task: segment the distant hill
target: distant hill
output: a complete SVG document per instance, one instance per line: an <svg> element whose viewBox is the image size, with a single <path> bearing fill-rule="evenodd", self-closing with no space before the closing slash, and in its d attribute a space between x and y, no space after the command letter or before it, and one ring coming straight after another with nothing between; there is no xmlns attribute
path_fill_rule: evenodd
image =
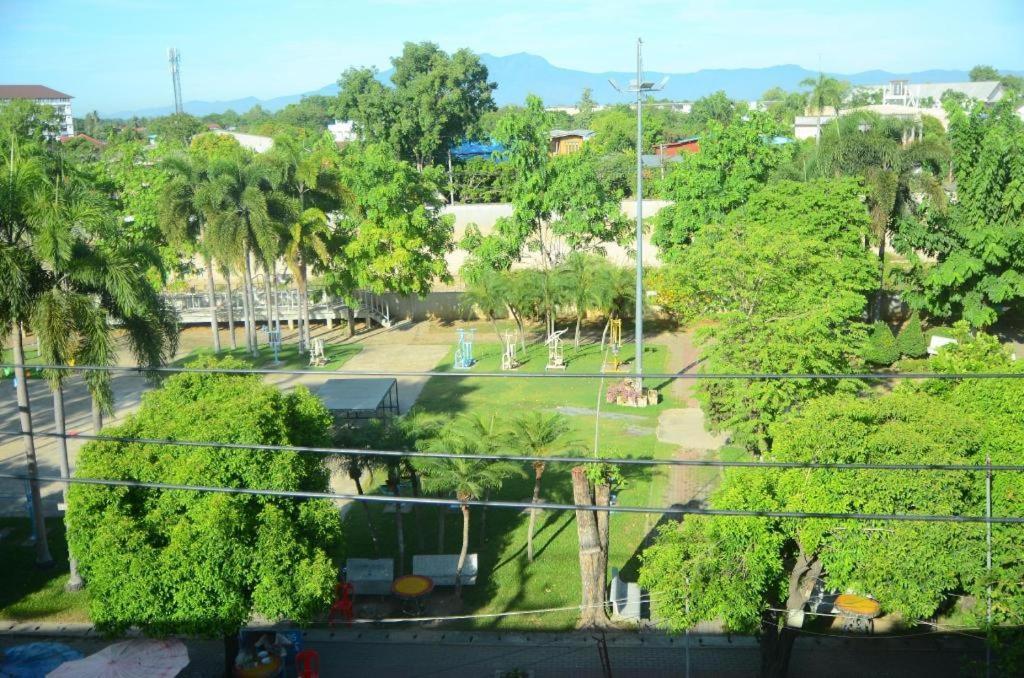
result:
<svg viewBox="0 0 1024 678"><path fill-rule="evenodd" d="M636 75L627 71L594 73L556 67L542 57L525 53L505 56L482 54L481 59L489 69L491 80L499 84L494 96L499 105L522 103L528 93L538 94L548 106L572 104L578 100L583 89L589 87L598 103L613 103L627 100L625 96L615 91L607 81L612 78L623 85ZM818 73L796 65L779 65L765 68L710 69L687 73L645 72L645 77L653 81L669 76L668 84L659 96L674 100L693 100L722 89L731 97L738 99L756 99L766 90L777 85L788 90L798 89L800 81ZM240 113L257 104L270 111L275 111L308 95L319 94L331 96L337 93L337 84L332 83L318 90L263 100L252 97L223 101L189 101L184 104L185 111L200 116L232 109ZM873 70L850 74L834 73L829 74L858 85L881 84L893 79L906 79L916 83L968 81L967 70L930 70L906 73ZM158 116L171 113L171 105L109 114L105 113L104 117ZM387 83L391 70L380 72L379 78ZM1024 71L1006 71L1023 76Z"/></svg>

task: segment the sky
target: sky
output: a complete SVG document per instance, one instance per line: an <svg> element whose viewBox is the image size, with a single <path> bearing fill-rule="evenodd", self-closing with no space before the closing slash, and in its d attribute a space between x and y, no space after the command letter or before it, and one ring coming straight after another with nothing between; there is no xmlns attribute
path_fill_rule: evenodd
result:
<svg viewBox="0 0 1024 678"><path fill-rule="evenodd" d="M320 89L350 66L376 66L384 70L406 41L432 40L448 51L464 47L497 55L527 52L542 56L556 66L589 71L628 70L633 64L636 36L644 39L645 66L651 70L680 73L709 68L763 67L789 63L842 74L875 69L903 72L933 68L966 69L981 62L1003 69L1024 70L1024 0L591 0L272 0L0 0L0 84L43 84L73 95L76 116L96 108L102 113L171 104L172 94L166 49L174 45L181 53L184 100L222 100L252 96L266 98Z"/></svg>

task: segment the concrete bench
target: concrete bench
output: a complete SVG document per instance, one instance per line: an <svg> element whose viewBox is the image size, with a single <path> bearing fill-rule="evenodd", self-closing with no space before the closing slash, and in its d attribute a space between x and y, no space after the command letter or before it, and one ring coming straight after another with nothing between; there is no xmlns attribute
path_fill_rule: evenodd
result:
<svg viewBox="0 0 1024 678"><path fill-rule="evenodd" d="M430 577L436 586L454 586L456 582L456 572L459 555L415 555L413 559L413 573L419 575ZM475 585L478 568L477 553L467 554L460 580L463 585Z"/></svg>
<svg viewBox="0 0 1024 678"><path fill-rule="evenodd" d="M394 577L394 559L378 559L350 558L346 561L346 580L352 584L356 595L389 595Z"/></svg>

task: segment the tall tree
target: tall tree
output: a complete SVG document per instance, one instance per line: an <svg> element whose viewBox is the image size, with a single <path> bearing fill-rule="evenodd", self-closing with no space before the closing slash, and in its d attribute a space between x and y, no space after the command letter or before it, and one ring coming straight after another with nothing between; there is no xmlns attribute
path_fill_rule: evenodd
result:
<svg viewBox="0 0 1024 678"><path fill-rule="evenodd" d="M221 349L219 326L219 306L217 301L214 277L214 260L209 248L202 205L199 199L204 190L203 186L209 179L206 169L206 164L201 158L190 154L178 153L164 160L164 167L171 177L163 192L161 210L163 217L161 221L165 235L171 241L188 251L197 246L202 254L206 268L207 290L210 301L210 322L214 352L219 353Z"/></svg>
<svg viewBox="0 0 1024 678"><path fill-rule="evenodd" d="M308 276L311 262L321 269L330 258L328 243L333 233L328 215L338 210L342 205L343 191L340 179L340 157L332 138L325 134L311 142L296 135L281 135L276 138L274 148L270 151L269 160L278 165L281 174L280 189L298 202L294 221L284 224L284 256L298 283L299 293L299 331L302 345L308 347L311 341L308 299Z"/></svg>
<svg viewBox="0 0 1024 678"><path fill-rule="evenodd" d="M846 179L803 183L779 182L751 196L745 207L730 214L722 224L701 228L691 244L660 273L657 285L659 305L687 320L710 320L697 335L706 372L752 373L850 372L852 351L864 340L864 326L859 321L865 307L865 293L872 288L871 259L862 244L868 229L868 215L861 200L862 188L857 181ZM847 384L828 381L708 380L703 379L697 392L711 425L732 432L735 440L763 453L771 448L770 424L799 402Z"/></svg>
<svg viewBox="0 0 1024 678"><path fill-rule="evenodd" d="M701 227L720 220L729 212L743 204L749 196L764 184L773 170L781 164L789 152L785 147L772 144L770 139L783 131L780 125L764 112L753 112L744 118L734 117L726 126L712 121L701 139L701 152L687 156L684 162L673 164L661 185L662 196L674 202L656 215L653 242L659 247L663 259L670 259L689 244Z"/></svg>
<svg viewBox="0 0 1024 678"><path fill-rule="evenodd" d="M440 214L439 189L442 174L435 168L427 168L422 173L396 157L387 147L379 144L351 144L344 150L340 170L340 183L348 198L339 216L331 246L333 256L328 264L325 278L329 286L341 294L349 294L360 288L379 293L391 292L406 295L424 295L430 291L435 280L449 280L448 266L444 256L452 249L453 217Z"/></svg>
<svg viewBox="0 0 1024 678"><path fill-rule="evenodd" d="M90 596L90 617L100 628L117 633L134 626L156 634L176 633L224 637L227 663L232 665L237 651L237 631L256 614L272 620L308 621L327 607L338 572L329 554L342 535L338 513L331 501L205 492L187 492L77 485L70 492L68 510L70 552L79 558ZM162 387L145 395L141 408L111 432L115 435L156 439L229 440L243 444L328 445L331 417L321 402L302 386L286 393L251 376L189 373L171 376ZM84 478L118 478L131 481L311 492L327 492L329 476L322 457L247 449L234 450L98 441L87 444L80 453L77 475ZM199 362L200 367L244 368L244 363L230 360Z"/></svg>
<svg viewBox="0 0 1024 678"><path fill-rule="evenodd" d="M925 137L918 136L918 125L894 117L862 111L848 114L828 124L828 128L843 129L839 134L825 133L817 146L816 167L821 176L862 176L867 189L867 201L872 223L872 236L878 251L878 286L874 318L881 319L883 313L886 250L889 235L893 233L895 242L903 245L909 239L897 237L902 233L912 233L921 230L926 215L945 212L947 200L941 182L948 160L948 148L943 138L932 135ZM912 251L903 246L905 254L913 256Z"/></svg>
<svg viewBox="0 0 1024 678"><path fill-rule="evenodd" d="M341 117L355 121L365 140L390 144L403 159L414 163L419 171L428 165L439 164L452 146L476 131L482 114L495 108L491 94L496 85L488 80L487 69L475 54L463 48L450 55L431 42L414 43L406 42L401 56L392 59L391 89L381 84L372 69L351 69L345 72L339 81L338 111Z"/></svg>
<svg viewBox="0 0 1024 678"><path fill-rule="evenodd" d="M563 292L562 296L571 302L576 316L574 339L575 349L579 349L582 322L587 313L597 305L601 291L602 275L606 263L604 258L580 252L572 252L557 271L558 280Z"/></svg>
<svg viewBox="0 0 1024 678"><path fill-rule="evenodd" d="M582 451L582 444L568 439L569 423L563 415L556 413L528 412L515 418L506 434L505 447L514 454L533 457L534 483L532 503L540 503L541 481L548 464L545 458L552 456L564 456ZM527 555L529 563L534 561L533 538L538 509L530 509L530 514L527 537Z"/></svg>
<svg viewBox="0 0 1024 678"><path fill-rule="evenodd" d="M995 323L1003 307L1018 308L1024 296L1024 140L1024 122L1017 115L1008 99L989 108L978 103L969 113L952 104L948 104L957 201L950 208L947 219L936 215L923 243L925 251L938 259L937 265L929 266L919 260L915 263L918 283L907 295L911 304L939 317L961 317L977 328Z"/></svg>
<svg viewBox="0 0 1024 678"><path fill-rule="evenodd" d="M876 597L884 612L900 614L907 621L931 618L955 591L962 590L981 577L984 565L984 531L980 526L951 530L948 524L917 522L852 522L845 520L784 520L769 518L688 518L680 525L667 526L645 554L639 581L651 590L656 613L673 629L682 630L701 620L721 619L729 630L761 631L764 654L762 675L784 676L796 631L788 626L788 614L803 611L816 578L828 589ZM981 464L984 429L960 410L936 398L899 388L896 393L868 399L842 395L819 398L773 429L776 444L770 458L774 461L857 463L938 463ZM727 509L845 513L979 515L985 495L980 473L932 474L916 472L745 469L729 472L709 502L714 508Z"/></svg>
<svg viewBox="0 0 1024 678"><path fill-rule="evenodd" d="M477 231L469 231L462 244L482 261L493 268L504 270L531 251L537 252L543 269L551 272L569 251L596 249L603 243L621 241L629 229L628 221L621 215L618 199L596 177L594 157L586 148L581 152L555 157L548 155L548 130L542 100L530 95L524 109L512 112L498 122L495 136L505 147L505 161L511 166L515 180L510 190L514 211L512 216L498 219L493 234L484 237Z"/></svg>
<svg viewBox="0 0 1024 678"><path fill-rule="evenodd" d="M818 117L817 134L821 138L821 116L824 116L830 107L837 116L850 88L849 83L826 75L820 72L817 78L807 78L799 82L801 86L811 88L807 95L807 108Z"/></svg>
<svg viewBox="0 0 1024 678"><path fill-rule="evenodd" d="M468 550L470 530L470 510L469 501L479 499L488 491L499 489L507 478L516 475L525 475L520 467L510 462L482 460L467 455L482 453L479 439L462 435L452 429L447 429L441 433L441 439L445 441L446 450L463 456L424 459L416 464L423 475L424 488L432 492L451 492L459 503L463 519L462 544L455 575L455 596L461 598L462 584L462 574Z"/></svg>
<svg viewBox="0 0 1024 678"><path fill-rule="evenodd" d="M277 255L280 241L279 224L291 222L295 214L295 204L286 196L275 190L275 171L263 160L246 155L235 157L214 159L209 166L210 179L201 196L212 252L223 261L239 264L243 274L245 310L247 317L246 337L248 350L258 357L256 331L255 298L253 284L252 259L255 254L257 261L265 261Z"/></svg>

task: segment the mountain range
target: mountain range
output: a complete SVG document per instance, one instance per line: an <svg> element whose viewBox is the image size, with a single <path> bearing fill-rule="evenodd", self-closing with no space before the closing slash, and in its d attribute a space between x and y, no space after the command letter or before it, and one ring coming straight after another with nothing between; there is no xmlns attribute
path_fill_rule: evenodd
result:
<svg viewBox="0 0 1024 678"><path fill-rule="evenodd" d="M480 57L490 72L490 79L498 85L493 97L498 105L522 103L529 92L540 96L548 106L570 105L577 101L584 88L590 88L595 102L606 104L626 101L629 96L615 91L608 81L613 80L624 86L636 73L624 72L593 73L554 66L543 57L526 53L498 56L484 53ZM779 65L762 68L706 69L688 73L645 72L645 79L656 82L668 76L666 87L658 96L677 101L694 100L719 90L736 99L756 99L765 91L775 86L794 91L805 78L816 77L818 73L796 65ZM257 104L270 111L276 111L309 95L335 95L339 89L335 82L317 90L265 99L250 97L221 101L186 101L183 106L186 112L200 116L232 109L241 114ZM967 71L936 69L906 73L873 70L849 74L835 73L828 74L856 85L881 84L893 79L904 79L917 83L955 82L969 80ZM171 113L172 106L164 106L104 114L104 117L158 116ZM378 73L380 81L387 83L391 74L391 69ZM1024 71L1006 71L1018 75L1024 75Z"/></svg>

